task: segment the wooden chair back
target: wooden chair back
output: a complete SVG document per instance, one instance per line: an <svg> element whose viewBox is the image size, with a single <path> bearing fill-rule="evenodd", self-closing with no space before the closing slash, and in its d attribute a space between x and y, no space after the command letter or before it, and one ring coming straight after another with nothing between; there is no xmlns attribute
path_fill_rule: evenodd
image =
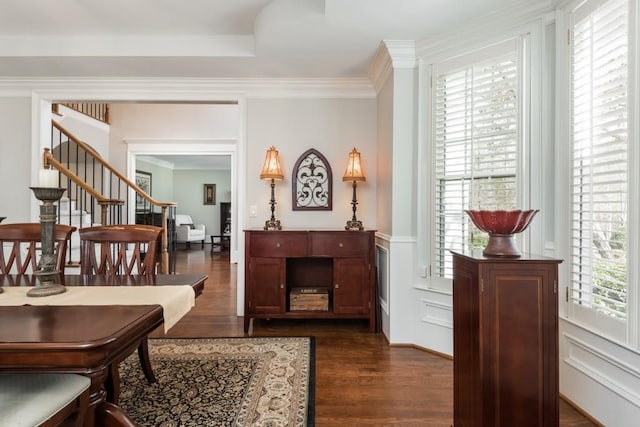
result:
<svg viewBox="0 0 640 427"><path fill-rule="evenodd" d="M82 228L79 231L81 250L81 274L120 275L154 275L156 271L156 256L160 246L159 241L163 228L154 226L133 224L125 224Z"/></svg>
<svg viewBox="0 0 640 427"><path fill-rule="evenodd" d="M26 274L31 268L31 272L36 272L41 250L41 223L9 223L0 225L0 274ZM61 224L54 224L54 254L56 258L56 269L63 273L65 267L68 242L77 227Z"/></svg>

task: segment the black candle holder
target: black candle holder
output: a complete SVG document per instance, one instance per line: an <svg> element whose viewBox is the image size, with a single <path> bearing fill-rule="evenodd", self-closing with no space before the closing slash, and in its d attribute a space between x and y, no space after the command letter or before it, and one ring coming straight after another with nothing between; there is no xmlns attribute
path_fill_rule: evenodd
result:
<svg viewBox="0 0 640 427"><path fill-rule="evenodd" d="M64 193L65 188L50 187L30 187L36 198L42 202L40 209L41 237L41 257L39 261L37 270L33 273L37 276L39 283L27 292L27 296L34 297L40 297L54 295L66 292L65 286L55 282L61 273L57 268L56 256L54 252L54 226L56 222L57 215L56 211L57 207L53 204L60 199Z"/></svg>

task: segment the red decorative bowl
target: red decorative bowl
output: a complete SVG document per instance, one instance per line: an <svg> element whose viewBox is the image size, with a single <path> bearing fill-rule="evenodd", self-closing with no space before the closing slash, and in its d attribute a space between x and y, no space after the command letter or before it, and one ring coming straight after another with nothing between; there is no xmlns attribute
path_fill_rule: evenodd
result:
<svg viewBox="0 0 640 427"><path fill-rule="evenodd" d="M465 210L477 228L489 234L489 242L483 251L483 255L492 256L517 257L522 256L516 245L513 235L521 232L525 230L539 210L515 210L511 211L501 210L492 211L484 210Z"/></svg>

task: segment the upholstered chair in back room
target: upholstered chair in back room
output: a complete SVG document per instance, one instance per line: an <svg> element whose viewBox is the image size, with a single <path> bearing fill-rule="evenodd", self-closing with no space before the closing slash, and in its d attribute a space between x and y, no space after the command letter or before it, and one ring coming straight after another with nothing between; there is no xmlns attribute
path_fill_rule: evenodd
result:
<svg viewBox="0 0 640 427"><path fill-rule="evenodd" d="M194 224L194 222L190 215L181 214L177 214L175 218L176 236L176 243L186 243L188 249L190 247L190 243L199 241L204 248L204 242L206 237L204 224Z"/></svg>

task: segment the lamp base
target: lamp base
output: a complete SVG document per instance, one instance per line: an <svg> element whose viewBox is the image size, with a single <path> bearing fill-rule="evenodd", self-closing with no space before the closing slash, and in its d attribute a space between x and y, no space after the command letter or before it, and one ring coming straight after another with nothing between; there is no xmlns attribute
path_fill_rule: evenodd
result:
<svg viewBox="0 0 640 427"><path fill-rule="evenodd" d="M362 221L358 220L348 220L346 223L345 230L356 231L361 231L364 229Z"/></svg>
<svg viewBox="0 0 640 427"><path fill-rule="evenodd" d="M265 223L264 230L281 230L282 228L280 220L267 220Z"/></svg>

